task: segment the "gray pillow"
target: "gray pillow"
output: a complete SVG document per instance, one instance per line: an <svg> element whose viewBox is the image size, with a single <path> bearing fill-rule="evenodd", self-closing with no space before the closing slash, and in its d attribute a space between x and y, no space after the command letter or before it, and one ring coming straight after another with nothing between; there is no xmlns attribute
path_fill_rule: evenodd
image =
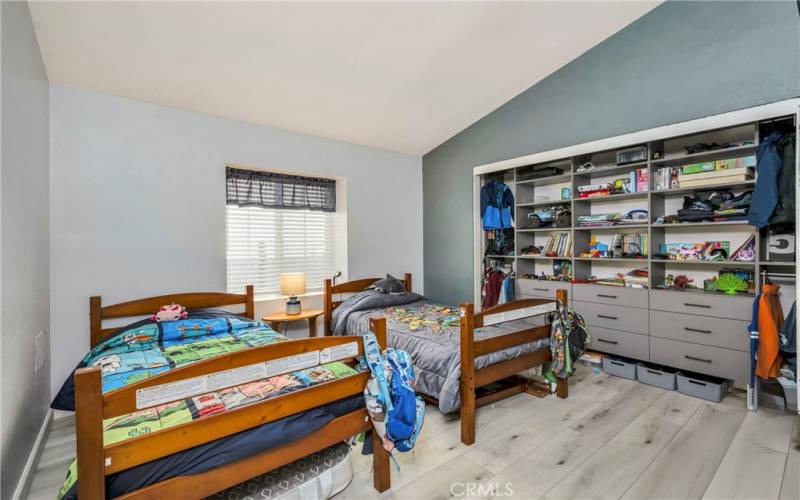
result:
<svg viewBox="0 0 800 500"><path fill-rule="evenodd" d="M385 278L375 282L368 289L377 291L386 294L401 295L406 293L404 282L391 276L388 273Z"/></svg>

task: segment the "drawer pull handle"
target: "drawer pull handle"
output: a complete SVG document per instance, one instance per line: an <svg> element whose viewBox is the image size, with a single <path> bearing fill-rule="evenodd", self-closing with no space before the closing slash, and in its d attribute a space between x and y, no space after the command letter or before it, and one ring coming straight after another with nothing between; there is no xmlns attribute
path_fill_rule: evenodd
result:
<svg viewBox="0 0 800 500"><path fill-rule="evenodd" d="M685 306L689 307L693 307L710 309L712 306L710 305L702 304L684 303Z"/></svg>
<svg viewBox="0 0 800 500"><path fill-rule="evenodd" d="M651 374L660 376L663 375L663 374L664 373L660 372L650 369L646 369L647 372Z"/></svg>
<svg viewBox="0 0 800 500"><path fill-rule="evenodd" d="M707 330L697 329L689 327L685 327L684 330L690 332L701 333L706 334L710 334L714 333L710 330Z"/></svg>
<svg viewBox="0 0 800 500"><path fill-rule="evenodd" d="M597 297L602 298L618 299L618 296L614 295L601 294L597 294Z"/></svg>
<svg viewBox="0 0 800 500"><path fill-rule="evenodd" d="M701 362L708 363L712 363L712 361L713 360L700 358L688 355L683 356L687 359Z"/></svg>
<svg viewBox="0 0 800 500"><path fill-rule="evenodd" d="M596 339L600 342L616 345L618 344L618 341L613 341L600 338Z"/></svg>
<svg viewBox="0 0 800 500"><path fill-rule="evenodd" d="M546 292L549 291L547 288L534 288L534 290Z"/></svg>
<svg viewBox="0 0 800 500"><path fill-rule="evenodd" d="M625 364L617 361L611 360L610 363L611 364L618 366L625 366Z"/></svg>
<svg viewBox="0 0 800 500"><path fill-rule="evenodd" d="M598 314L598 317L601 318L613 320L618 320L618 317L614 316L610 316L606 315Z"/></svg>
<svg viewBox="0 0 800 500"><path fill-rule="evenodd" d="M707 383L702 382L692 379L688 379L688 382L693 384L703 386L707 386Z"/></svg>

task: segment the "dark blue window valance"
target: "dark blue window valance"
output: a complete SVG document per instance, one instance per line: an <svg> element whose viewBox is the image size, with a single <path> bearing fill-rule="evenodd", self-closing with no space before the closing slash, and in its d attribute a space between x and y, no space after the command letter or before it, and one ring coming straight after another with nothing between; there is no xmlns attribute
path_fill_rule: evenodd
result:
<svg viewBox="0 0 800 500"><path fill-rule="evenodd" d="M227 180L226 185L227 204L242 206L261 206L267 208L304 209L327 212L336 212L336 181L331 179L315 178L226 167Z"/></svg>

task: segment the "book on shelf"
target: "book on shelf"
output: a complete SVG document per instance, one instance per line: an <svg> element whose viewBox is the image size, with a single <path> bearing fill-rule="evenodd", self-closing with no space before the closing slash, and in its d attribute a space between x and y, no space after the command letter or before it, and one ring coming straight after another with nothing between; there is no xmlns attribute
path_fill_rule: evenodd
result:
<svg viewBox="0 0 800 500"><path fill-rule="evenodd" d="M567 257L571 256L571 248L572 244L571 239L571 232L558 232L550 235L544 249L544 255L549 256L562 256Z"/></svg>

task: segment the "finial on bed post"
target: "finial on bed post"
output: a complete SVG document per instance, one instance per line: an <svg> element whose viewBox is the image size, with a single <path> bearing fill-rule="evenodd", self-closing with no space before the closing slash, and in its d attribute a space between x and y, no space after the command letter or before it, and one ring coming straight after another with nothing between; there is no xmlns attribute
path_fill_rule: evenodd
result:
<svg viewBox="0 0 800 500"><path fill-rule="evenodd" d="M101 369L99 366L88 368L77 369L74 377L75 389L77 466L78 474L78 497L86 499L105 498L105 464L103 434L103 407Z"/></svg>
<svg viewBox="0 0 800 500"><path fill-rule="evenodd" d="M329 278L324 280L324 319L323 323L324 329L323 335L328 336L332 335L332 330L331 326L332 320L331 315L332 317L332 280Z"/></svg>
<svg viewBox="0 0 800 500"><path fill-rule="evenodd" d="M254 285L246 285L246 304L245 315L249 318L255 320L254 299Z"/></svg>
<svg viewBox="0 0 800 500"><path fill-rule="evenodd" d="M460 352L461 362L460 366L461 418L461 441L468 446L475 442L475 414L476 408L475 385L474 324L474 306L470 302L460 305Z"/></svg>
<svg viewBox="0 0 800 500"><path fill-rule="evenodd" d="M558 378L556 382L556 393L557 397L562 398L568 398L568 378ZM566 310L568 307L568 293L566 289L558 289L556 293L557 300Z"/></svg>
<svg viewBox="0 0 800 500"><path fill-rule="evenodd" d="M411 292L413 291L412 286L412 273L405 273L404 276L406 291Z"/></svg>
<svg viewBox="0 0 800 500"><path fill-rule="evenodd" d="M94 348L98 344L101 339L102 331L102 304L100 296L92 296L90 299L90 348Z"/></svg>

